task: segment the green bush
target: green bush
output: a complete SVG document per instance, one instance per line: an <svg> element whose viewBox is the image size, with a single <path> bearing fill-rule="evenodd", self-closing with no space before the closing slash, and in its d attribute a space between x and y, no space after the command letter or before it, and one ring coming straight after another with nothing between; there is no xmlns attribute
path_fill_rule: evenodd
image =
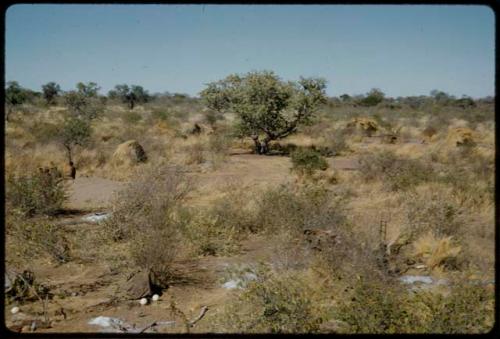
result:
<svg viewBox="0 0 500 339"><path fill-rule="evenodd" d="M292 171L296 172L302 175L311 175L314 171L319 170L325 170L329 167L324 157L317 151L311 149L305 148L298 148L297 150L291 153Z"/></svg>
<svg viewBox="0 0 500 339"><path fill-rule="evenodd" d="M11 174L7 175L6 187L7 205L22 212L26 216L31 217L37 215L53 215L60 210L67 198L63 184L60 177L60 173L56 171L47 172L41 170L33 173L19 175Z"/></svg>

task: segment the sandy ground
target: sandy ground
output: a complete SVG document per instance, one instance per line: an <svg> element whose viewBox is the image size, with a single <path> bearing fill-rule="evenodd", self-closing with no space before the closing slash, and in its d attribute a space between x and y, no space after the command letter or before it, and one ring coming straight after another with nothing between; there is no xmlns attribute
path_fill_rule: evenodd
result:
<svg viewBox="0 0 500 339"><path fill-rule="evenodd" d="M292 182L294 177L290 175L291 163L289 157L279 156L263 156L252 154L237 154L229 157L227 161L219 170L202 173L192 173L195 190L202 195L201 201L206 201L202 196L206 197L215 191L223 189L228 185L235 184L242 188L255 186L266 187ZM67 209L82 210L105 210L109 209L115 193L126 187L126 182L96 177L85 177L79 176L73 181L68 181L69 200L67 204ZM358 167L357 156L328 157L329 167L339 170L354 170Z"/></svg>

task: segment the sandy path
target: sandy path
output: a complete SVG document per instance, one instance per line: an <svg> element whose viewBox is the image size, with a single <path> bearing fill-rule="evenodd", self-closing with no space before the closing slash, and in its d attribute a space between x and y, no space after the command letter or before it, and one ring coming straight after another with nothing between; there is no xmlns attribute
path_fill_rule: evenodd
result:
<svg viewBox="0 0 500 339"><path fill-rule="evenodd" d="M71 209L80 209L84 210L89 209L108 209L113 196L113 193L125 187L126 183L97 177L77 177L74 181L70 182L68 188L69 200L66 206Z"/></svg>

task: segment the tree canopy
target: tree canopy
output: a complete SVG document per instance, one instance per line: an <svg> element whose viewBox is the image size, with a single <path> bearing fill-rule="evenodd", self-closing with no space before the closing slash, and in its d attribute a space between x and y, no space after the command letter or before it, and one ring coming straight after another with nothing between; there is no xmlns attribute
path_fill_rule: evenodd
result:
<svg viewBox="0 0 500 339"><path fill-rule="evenodd" d="M260 154L268 153L268 145L270 141L280 139L296 132L299 125L308 122L320 104L326 101L325 91L326 81L320 78L300 78L298 82L282 81L274 72L268 71L246 73L248 74L242 76L234 74L229 76L222 80L207 84L207 86L200 94L208 107L219 112L230 110L236 113L239 118L241 132L254 140L256 151Z"/></svg>

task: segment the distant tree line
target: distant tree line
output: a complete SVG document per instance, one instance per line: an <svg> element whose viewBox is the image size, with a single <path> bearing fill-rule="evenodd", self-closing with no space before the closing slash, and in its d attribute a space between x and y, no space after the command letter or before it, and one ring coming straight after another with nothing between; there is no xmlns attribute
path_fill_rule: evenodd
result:
<svg viewBox="0 0 500 339"><path fill-rule="evenodd" d="M91 118L96 115L99 110L97 106L105 104L107 100L117 101L126 105L132 111L136 105L158 100L167 100L172 103L195 101L199 99L186 94L165 92L151 94L140 85L133 85L121 84L117 85L105 95L98 94L101 89L95 82L84 83L80 82L76 84L75 89L67 91L62 91L60 85L54 82L49 82L41 86L41 91L36 91L22 87L17 81L8 81L5 88L5 117L8 122L13 110L25 103L51 105L64 104L77 115L88 114ZM338 97L331 97L326 100L326 104L344 104L365 107L371 107L383 104L390 108L396 108L404 105L417 110L427 104L434 104L444 106L453 106L465 109L474 107L479 103L494 103L494 98L490 96L485 98L475 99L465 95L459 98L440 90L432 90L429 95L413 96L391 98L386 96L383 91L377 88L373 88L368 93L360 95L343 94ZM216 86L213 82L210 87L204 91L205 99L211 100L211 108L217 111L228 105L227 97L209 93Z"/></svg>

